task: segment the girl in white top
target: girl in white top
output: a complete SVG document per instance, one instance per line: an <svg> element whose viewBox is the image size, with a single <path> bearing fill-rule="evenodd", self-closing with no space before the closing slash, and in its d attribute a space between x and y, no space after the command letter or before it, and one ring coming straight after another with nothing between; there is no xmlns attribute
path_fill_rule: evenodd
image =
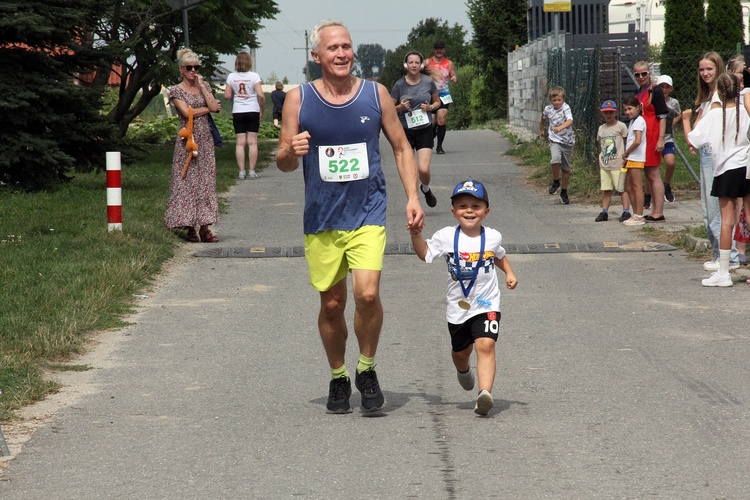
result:
<svg viewBox="0 0 750 500"><path fill-rule="evenodd" d="M249 175L251 179L257 178L256 167L258 155L258 133L265 105L265 97L261 85L261 79L257 73L250 71L252 64L251 55L244 51L238 54L235 63L235 72L228 74L224 95L225 99L232 100L233 124L236 136L236 143L235 152L239 170L239 179L246 179L245 162L245 149L247 146L249 165Z"/></svg>
<svg viewBox="0 0 750 500"><path fill-rule="evenodd" d="M642 186L642 174L646 159L646 123L641 114L641 103L634 95L624 100L623 107L626 115L630 120L625 150L621 156L625 163L624 167L627 171L626 184L625 189L630 200L633 211L632 217L622 222L628 226L638 226L646 224L643 213L644 196Z"/></svg>
<svg viewBox="0 0 750 500"><path fill-rule="evenodd" d="M719 238L721 222L719 199L710 195L713 177L712 164L710 146L707 145L700 149L700 188L702 212L705 225L712 251L712 258L703 264L704 270L714 271L718 269L719 250ZM716 82L718 77L725 72L724 62L720 55L713 51L703 54L698 64L698 93L694 104L698 107L696 111L695 125L705 116L710 109L722 107L716 91ZM683 113L683 129L689 132L692 110L686 109ZM688 141L692 153L693 145ZM730 257L730 262L735 260Z"/></svg>
<svg viewBox="0 0 750 500"><path fill-rule="evenodd" d="M719 240L719 270L706 279L702 280L703 286L732 286L733 282L728 272L733 230L737 211L737 198L742 198L746 207L750 204L750 182L747 178L746 171L750 141L747 134L750 117L746 108L739 104L741 81L737 75L725 73L717 78L716 91L721 103L721 108L710 109L695 126L693 130L687 130L690 143L695 147L710 146L713 169L713 182L710 194L719 198L721 217L721 228Z"/></svg>

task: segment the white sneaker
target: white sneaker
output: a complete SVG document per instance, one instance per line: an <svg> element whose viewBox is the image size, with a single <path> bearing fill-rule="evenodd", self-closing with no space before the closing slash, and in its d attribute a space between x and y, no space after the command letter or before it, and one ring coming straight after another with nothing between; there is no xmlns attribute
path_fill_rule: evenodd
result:
<svg viewBox="0 0 750 500"><path fill-rule="evenodd" d="M243 171L240 171L238 177L239 180L244 180L246 177L246 173L243 169Z"/></svg>
<svg viewBox="0 0 750 500"><path fill-rule="evenodd" d="M252 169L249 173L249 178L252 179L257 179L258 177L257 173L253 170Z"/></svg>
<svg viewBox="0 0 750 500"><path fill-rule="evenodd" d="M731 277L728 273L722 275L717 271L708 278L702 280L702 285L708 287L728 287L733 286L733 282Z"/></svg>
<svg viewBox="0 0 750 500"><path fill-rule="evenodd" d="M486 416L489 412L493 405L493 400L492 396L490 392L486 390L481 390L478 396L475 407L474 412L479 415Z"/></svg>
<svg viewBox="0 0 750 500"><path fill-rule="evenodd" d="M707 261L703 263L703 269L706 271L714 272L719 270L719 261L717 260L710 260L712 261Z"/></svg>
<svg viewBox="0 0 750 500"><path fill-rule="evenodd" d="M703 269L706 271L715 272L719 270L720 266L718 259L713 261L708 261L703 264ZM739 262L730 262L728 268L730 270L738 269L740 266Z"/></svg>
<svg viewBox="0 0 750 500"><path fill-rule="evenodd" d="M638 217L632 214L631 218L628 219L624 221L623 220L623 224L627 226L641 226L646 224L646 223L643 217Z"/></svg>
<svg viewBox="0 0 750 500"><path fill-rule="evenodd" d="M464 389L468 391L473 389L475 385L475 379L470 368L466 373L462 373L457 370L457 377L460 384Z"/></svg>

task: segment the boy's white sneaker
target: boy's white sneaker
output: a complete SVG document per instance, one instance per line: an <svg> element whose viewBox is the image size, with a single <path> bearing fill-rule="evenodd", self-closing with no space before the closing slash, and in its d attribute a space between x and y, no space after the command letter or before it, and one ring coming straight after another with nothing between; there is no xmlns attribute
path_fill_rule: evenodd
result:
<svg viewBox="0 0 750 500"><path fill-rule="evenodd" d="M475 385L475 379L472 372L471 367L466 373L462 373L457 370L457 378L462 388L468 391L473 389Z"/></svg>
<svg viewBox="0 0 750 500"><path fill-rule="evenodd" d="M703 270L708 271L714 272L719 270L720 265L719 260L711 260L713 261L708 261L703 264ZM740 266L739 262L730 262L728 268L730 270L738 269Z"/></svg>
<svg viewBox="0 0 750 500"><path fill-rule="evenodd" d="M717 271L708 278L702 280L702 285L708 287L728 287L733 286L733 282L730 274L721 274Z"/></svg>
<svg viewBox="0 0 750 500"><path fill-rule="evenodd" d="M493 400L492 396L490 392L486 390L481 390L478 396L475 407L474 412L479 415L486 416L489 412L493 405Z"/></svg>

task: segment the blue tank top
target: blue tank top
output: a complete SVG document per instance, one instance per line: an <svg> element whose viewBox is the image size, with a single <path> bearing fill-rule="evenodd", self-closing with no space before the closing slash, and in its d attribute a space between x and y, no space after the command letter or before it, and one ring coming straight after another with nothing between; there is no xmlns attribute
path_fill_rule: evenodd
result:
<svg viewBox="0 0 750 500"><path fill-rule="evenodd" d="M360 85L354 97L342 105L328 104L311 82L300 87L301 104L299 114L300 131L308 131L311 137L308 154L303 159L305 186L304 234L313 234L327 230L354 230L366 225L386 226L386 189L379 148L379 138L381 127L381 109L377 83L360 79ZM325 182L321 179L319 167L319 146L337 146L365 142L369 166L369 178L343 182Z"/></svg>

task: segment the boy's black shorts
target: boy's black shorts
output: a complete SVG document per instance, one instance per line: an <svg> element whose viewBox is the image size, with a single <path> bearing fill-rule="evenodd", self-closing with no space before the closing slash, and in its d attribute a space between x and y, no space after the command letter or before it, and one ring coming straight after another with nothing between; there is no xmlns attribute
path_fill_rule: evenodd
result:
<svg viewBox="0 0 750 500"><path fill-rule="evenodd" d="M462 351L474 343L477 338L490 338L497 342L499 329L499 323L501 316L500 311L491 311L474 316L462 324L456 324L448 323L448 327L451 338L452 348L453 352L458 352Z"/></svg>

